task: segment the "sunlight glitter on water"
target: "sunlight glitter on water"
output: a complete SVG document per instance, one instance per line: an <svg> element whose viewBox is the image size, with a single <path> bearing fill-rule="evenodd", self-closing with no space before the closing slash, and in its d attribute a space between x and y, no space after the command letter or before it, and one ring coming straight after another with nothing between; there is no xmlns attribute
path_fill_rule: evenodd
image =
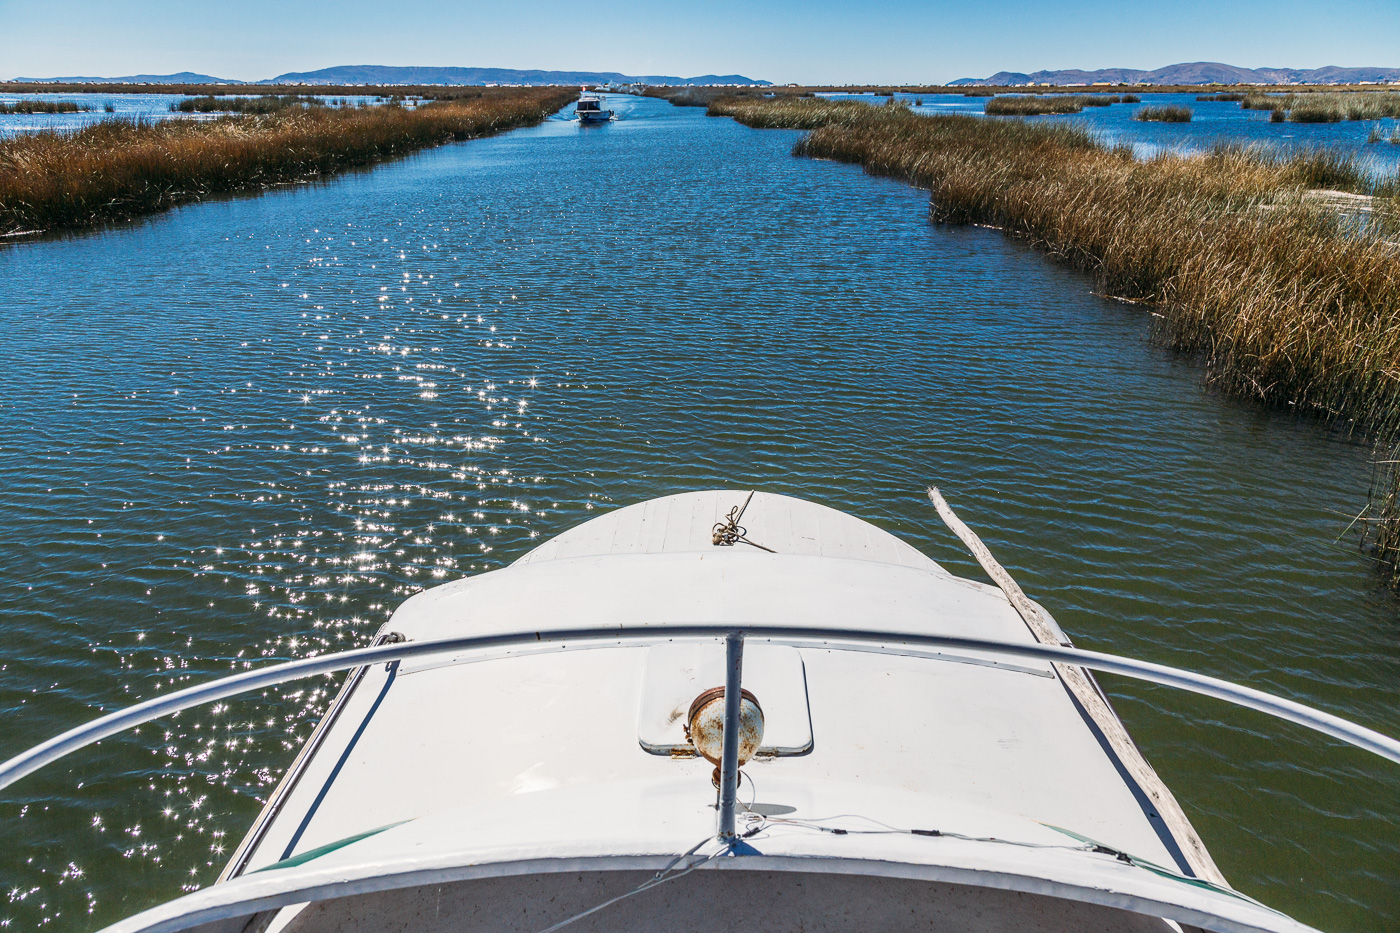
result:
<svg viewBox="0 0 1400 933"><path fill-rule="evenodd" d="M403 598L429 582L480 568L505 528L525 529L515 498L494 495L521 482L491 457L534 430L519 399L505 420L499 411L513 401L490 380L467 375L458 364L412 361L441 352L444 332L400 323L381 333L352 308L329 313L322 295L294 341L280 340L274 356L287 362L276 389L247 378L225 385L183 379L167 396L180 403L166 422L209 424L234 439L180 459L180 469L201 472L220 462L255 462L270 456L301 461L288 480L251 479L245 487L203 493L236 510L293 518L246 526L247 537L185 547L156 534L149 564L199 582L202 615L260 614L281 630L223 659L227 670L247 669L255 660L303 656L363 642ZM279 751L295 749L334 692L329 681L315 688L291 687L133 731L133 741L159 727L158 766L144 786L174 831L139 843L140 824L122 828L129 841L119 855L159 866L174 858L189 864L187 890L208 879L228 847L215 792L263 799L283 766L261 738L270 726L280 729ZM219 652L201 648L183 621L176 629L122 635L90 642L90 653L108 653L129 676L120 686L124 702L187 685L217 670ZM422 403L452 392L453 408L429 425L405 422L344 403L349 379L406 384ZM405 304L437 297L433 277L404 275ZM271 391L295 401L298 411L271 417L276 400L249 407L242 397L267 397ZM435 321L465 331L486 322L484 314L435 315ZM481 519L501 515L490 529L457 521L453 508ZM91 829L105 835L109 824L99 809L91 818ZM141 591L159 606L166 591L157 584ZM238 342L241 351L272 343L274 338ZM247 716L252 708L278 711L260 722ZM227 417L259 408L261 418ZM315 514L338 517L340 522L310 521ZM311 303L311 291L301 291L293 300ZM496 341L481 340L482 352L494 349ZM332 406L320 412L306 410L319 402ZM378 481L386 468L396 481ZM17 888L12 903L29 897Z"/></svg>
<svg viewBox="0 0 1400 933"><path fill-rule="evenodd" d="M28 745L107 709L261 663L364 644L410 593L518 558L536 543L619 503L698 488L753 486L817 499L892 529L957 573L977 573L919 501L920 483L939 478L1007 565L1081 643L1251 681L1381 725L1396 715L1394 598L1375 588L1364 560L1335 538L1364 497L1368 466L1364 444L1210 395L1194 366L1151 346L1140 314L1092 297L1092 284L987 231L930 227L925 195L847 167L791 159L792 133L758 133L652 101L625 101L636 117L584 138L565 125L450 147L323 185L190 207L128 228L0 251L9 342L0 346L0 415L12 429L0 438L0 591L10 651L0 667L8 746ZM213 879L339 686L328 676L158 721L33 777L0 812L15 855L0 854L12 923L27 928L83 914L103 923ZM1135 735L1188 808L1232 881L1317 923L1357 930L1366 891L1398 892L1395 832L1366 830L1395 781L1294 737L1267 737L1211 707L1108 684ZM1298 894L1295 835L1313 841L1317 884ZM580 188L578 178L605 176L614 184Z"/></svg>

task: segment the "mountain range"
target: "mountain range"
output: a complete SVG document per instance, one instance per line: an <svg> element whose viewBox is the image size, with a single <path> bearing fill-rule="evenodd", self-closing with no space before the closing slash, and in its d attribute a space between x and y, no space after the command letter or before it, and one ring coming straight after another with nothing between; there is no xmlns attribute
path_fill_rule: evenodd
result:
<svg viewBox="0 0 1400 933"><path fill-rule="evenodd" d="M67 77L39 78L18 77L11 80L18 83L115 84L210 84L243 83L191 72L182 72L168 75L135 75L116 77L71 76Z"/></svg>
<svg viewBox="0 0 1400 933"><path fill-rule="evenodd" d="M706 75L688 78L662 75L630 76L615 72L537 70L471 67L434 67L358 65L354 66L338 66L307 72L285 73L262 83L318 85L322 84L341 85L355 84L438 85L520 84L533 85L601 84L605 83L667 85L770 84L740 75Z"/></svg>
<svg viewBox="0 0 1400 933"><path fill-rule="evenodd" d="M496 84L554 85L589 84L714 85L766 85L772 83L737 75L705 75L687 78L661 75L631 76L615 72L524 70L498 68L357 65L346 65L305 72L293 72L254 82L246 82L187 72L168 75L139 75L110 78L76 76L51 78L14 78L16 82L41 83L241 84L364 85L471 85Z"/></svg>
<svg viewBox="0 0 1400 933"><path fill-rule="evenodd" d="M1316 69L1280 68L1247 68L1212 62L1196 62L1170 65L1150 71L1122 68L1111 68L1088 71L1075 69L1024 73L1001 71L985 79L965 78L950 83L959 86L1009 86L1035 84L1068 85L1093 83L1171 85L1236 84L1351 84L1365 82L1386 83L1400 81L1400 68L1328 66Z"/></svg>

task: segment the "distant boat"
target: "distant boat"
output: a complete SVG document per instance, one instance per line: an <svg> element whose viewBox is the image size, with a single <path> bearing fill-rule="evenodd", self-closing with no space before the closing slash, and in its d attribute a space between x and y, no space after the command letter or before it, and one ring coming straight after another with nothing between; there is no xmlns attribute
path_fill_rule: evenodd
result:
<svg viewBox="0 0 1400 933"><path fill-rule="evenodd" d="M585 124L610 122L614 116L614 111L602 109L603 98L597 95L590 94L585 91L581 95L576 105L575 114L580 123Z"/></svg>
<svg viewBox="0 0 1400 933"><path fill-rule="evenodd" d="M605 514L546 541L508 566L419 592L398 608L368 648L264 666L152 698L78 728L0 765L0 788L70 751L161 715L300 678L353 668L217 883L115 924L106 933L339 933L348 929L424 933L618 933L821 930L830 933L1041 931L1308 933L1310 928L1231 889L1171 793L1143 757L1085 665L1198 692L1287 718L1400 762L1400 742L1318 711L1187 671L1076 649L1043 606L1032 603L934 489L928 497L998 585L959 578L893 534L832 508L776 494L715 490L656 498Z"/></svg>

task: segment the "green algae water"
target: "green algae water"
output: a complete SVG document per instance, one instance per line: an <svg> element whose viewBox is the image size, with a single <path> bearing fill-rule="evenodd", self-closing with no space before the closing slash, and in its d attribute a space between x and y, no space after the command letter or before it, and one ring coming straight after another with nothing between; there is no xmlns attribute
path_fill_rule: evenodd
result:
<svg viewBox="0 0 1400 933"><path fill-rule="evenodd" d="M717 487L756 488L810 498L878 523L961 575L981 576L922 496L934 482L1030 592L1082 646L1169 663L1276 691L1394 734L1400 731L1400 607L1342 531L1365 504L1372 454L1361 440L1211 393L1198 367L1152 344L1150 314L1094 296L1092 282L987 229L931 226L924 193L851 167L790 157L796 133L752 130L653 100L616 98L619 122L589 129L566 121L439 149L328 182L182 208L137 224L0 248L0 489L0 747L6 757L102 712L256 664L362 645L409 593L508 563L541 541L611 508L670 493ZM329 677L162 719L49 767L0 795L0 927L89 930L213 880L336 689ZM1243 891L1330 931L1400 925L1400 768L1274 720L1183 693L1104 677L1134 736L1181 801L1228 878Z"/></svg>

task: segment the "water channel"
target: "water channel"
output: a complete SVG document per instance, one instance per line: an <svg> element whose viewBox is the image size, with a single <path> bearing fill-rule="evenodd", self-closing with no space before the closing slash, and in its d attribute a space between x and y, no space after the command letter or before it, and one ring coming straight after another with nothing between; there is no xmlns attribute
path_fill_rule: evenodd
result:
<svg viewBox="0 0 1400 933"><path fill-rule="evenodd" d="M324 183L185 207L139 223L1 248L0 517L0 740L7 755L106 710L261 661L363 644L405 595L443 580L504 565L540 541L611 508L668 493L715 487L758 488L811 498L877 522L960 574L981 575L921 496L932 481L1080 645L1170 663L1277 691L1396 734L1400 716L1399 608L1343 529L1365 503L1372 451L1359 439L1213 393L1196 364L1152 344L1150 313L1094 296L1092 282L989 230L929 224L926 194L851 167L791 157L795 132L756 131L655 100L616 98L617 123L588 129L560 119L503 137L448 146ZM0 927L90 929L213 880L335 688L328 678L154 723L25 779L0 799ZM1319 737L1197 697L1104 678L1121 714L1237 888L1330 931L1400 925L1400 770Z"/></svg>

